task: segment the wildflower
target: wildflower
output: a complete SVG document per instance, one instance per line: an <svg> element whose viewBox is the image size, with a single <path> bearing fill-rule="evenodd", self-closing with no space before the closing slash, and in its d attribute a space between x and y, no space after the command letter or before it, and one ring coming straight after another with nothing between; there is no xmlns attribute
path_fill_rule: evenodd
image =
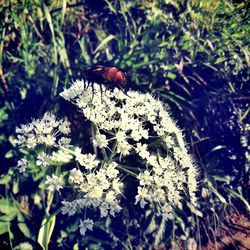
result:
<svg viewBox="0 0 250 250"><path fill-rule="evenodd" d="M138 177L138 178L140 181L140 185L142 186L146 185L150 185L152 183L153 177L151 176L149 171L148 170L144 171L145 172L139 174Z"/></svg>
<svg viewBox="0 0 250 250"><path fill-rule="evenodd" d="M56 151L53 151L51 156L50 159L55 162L60 163L66 163L70 162L73 157L70 153L66 151L62 148Z"/></svg>
<svg viewBox="0 0 250 250"><path fill-rule="evenodd" d="M122 142L126 140L126 133L123 131L118 131L115 136L115 138L117 141L118 142Z"/></svg>
<svg viewBox="0 0 250 250"><path fill-rule="evenodd" d="M46 153L42 151L42 152L38 154L36 163L38 166L43 165L45 167L49 165L50 160L50 156L46 154Z"/></svg>
<svg viewBox="0 0 250 250"><path fill-rule="evenodd" d="M70 124L67 120L63 119L56 119L55 115L47 112L41 119L34 120L30 123L25 125L21 125L21 128L16 129L17 136L15 140L16 144L25 146L30 149L35 149L38 145L43 145L47 147L63 147L61 146L67 147L70 141L64 137L61 137L58 132L69 135L70 131Z"/></svg>
<svg viewBox="0 0 250 250"><path fill-rule="evenodd" d="M147 200L149 199L149 195L146 188L143 188L139 186L138 189L137 194L135 198L135 203L136 205L139 201L140 203L141 208L145 208L144 207L147 203L146 199Z"/></svg>
<svg viewBox="0 0 250 250"><path fill-rule="evenodd" d="M149 152L147 150L147 144L136 143L138 144L135 145L137 146L136 151L140 156L142 159L149 158Z"/></svg>
<svg viewBox="0 0 250 250"><path fill-rule="evenodd" d="M124 141L120 141L118 144L117 149L117 153L119 153L124 156L129 154L129 153L132 148L132 147L125 139Z"/></svg>
<svg viewBox="0 0 250 250"><path fill-rule="evenodd" d="M80 220L80 226L79 224L80 229L80 233L83 235L85 235L86 231L89 230L93 230L93 224L94 226L93 220L89 219L84 219L86 220Z"/></svg>
<svg viewBox="0 0 250 250"><path fill-rule="evenodd" d="M138 166L141 172L137 177L139 180L135 204L139 203L142 208L148 203L154 202L158 204L159 210L165 218L170 218L170 214L175 206L179 206L181 201L188 191L191 201L195 202L196 180L197 173L192 160L187 152L181 130L176 126L176 122L172 120L161 101L154 99L149 93L143 94L134 91L130 91L127 96L117 89L113 91L107 90L105 95L101 96L99 85L93 85L94 97L91 90L82 91L81 81L78 81L67 90L65 89L61 95L77 105L81 110L87 119L94 123L97 128L98 132L95 136L94 145L105 149L108 145L108 141L113 151L112 154L120 154L120 158L128 156L133 152L134 158L138 157L144 160L142 165ZM86 175L86 180L79 184L79 189L87 195L85 197L95 197L95 201L88 200L88 203L93 206L100 206L101 216L105 216L119 210L119 201L118 197L121 192L123 187L122 182L118 179L119 173L116 165L104 164L98 172L94 169L99 163L93 164L93 161L97 161L95 155L83 155L79 149L75 154L77 161L88 170L95 171ZM116 143L113 147L110 143ZM77 91L77 87L81 88ZM105 131L105 135L101 132Z"/></svg>
<svg viewBox="0 0 250 250"><path fill-rule="evenodd" d="M69 180L74 183L78 184L82 183L84 179L83 174L79 169L73 168L75 169L70 170Z"/></svg>
<svg viewBox="0 0 250 250"><path fill-rule="evenodd" d="M118 164L115 162L113 162L109 164L106 166L106 173L107 177L111 180L116 178L118 176L119 172L116 168Z"/></svg>
<svg viewBox="0 0 250 250"><path fill-rule="evenodd" d="M80 165L85 167L87 169L92 169L96 167L99 163L99 162L100 161L96 160L96 156L92 154L83 154L82 155L81 150L79 147L75 148L74 153L74 154L76 158L76 161L78 161Z"/></svg>
<svg viewBox="0 0 250 250"><path fill-rule="evenodd" d="M70 146L71 139L66 137L61 137L58 141L59 148L60 147L69 148Z"/></svg>
<svg viewBox="0 0 250 250"><path fill-rule="evenodd" d="M62 201L63 206L61 210L62 210L62 214L69 214L67 215L71 216L75 214L77 210L76 203L73 201L74 202Z"/></svg>
<svg viewBox="0 0 250 250"><path fill-rule="evenodd" d="M27 146L27 148L32 149L34 149L38 143L38 141L34 135L32 133L27 139L26 141L25 139L25 142Z"/></svg>
<svg viewBox="0 0 250 250"><path fill-rule="evenodd" d="M71 132L70 127L70 123L66 120L65 120L59 125L58 129L62 134L66 134L67 135Z"/></svg>
<svg viewBox="0 0 250 250"><path fill-rule="evenodd" d="M23 158L24 159L18 160L18 161L17 165L19 170L19 173L24 173L25 172L27 167L28 167L28 161L27 160Z"/></svg>
<svg viewBox="0 0 250 250"><path fill-rule="evenodd" d="M99 134L96 134L94 141L93 139L93 143L96 147L97 146L101 148L106 148L108 145L108 141L105 135L103 134L97 133Z"/></svg>
<svg viewBox="0 0 250 250"><path fill-rule="evenodd" d="M48 176L45 178L47 179L45 183L47 185L48 185L47 189L52 192L56 190L59 191L63 188L64 182L62 178L62 177L59 176L59 177L53 174L52 173L52 177Z"/></svg>
<svg viewBox="0 0 250 250"><path fill-rule="evenodd" d="M78 210L81 211L86 205L84 200L82 199L76 199L71 202L67 201L62 201L63 206L62 209L62 214L68 214L70 216L74 215Z"/></svg>

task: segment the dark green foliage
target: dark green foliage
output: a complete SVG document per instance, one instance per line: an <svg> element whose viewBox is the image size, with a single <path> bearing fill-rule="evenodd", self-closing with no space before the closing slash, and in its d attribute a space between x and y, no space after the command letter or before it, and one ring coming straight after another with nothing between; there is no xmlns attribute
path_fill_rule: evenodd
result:
<svg viewBox="0 0 250 250"><path fill-rule="evenodd" d="M249 3L245 1L200 1L196 0L156 1L143 0L135 1L98 0L84 1L57 1L30 0L26 1L4 1L0 7L0 139L1 178L0 183L1 196L0 205L1 219L0 233L4 243L0 247L15 247L25 241L34 245L43 215L42 202L44 195L38 187L41 176L34 166L32 178L24 180L15 169L20 152L13 142L14 131L16 126L30 121L31 117L39 117L49 109L58 109L58 93L73 79L82 78L82 67L94 64L114 65L126 71L129 78L129 88L153 93L163 100L171 107L173 115L184 130L200 170L199 212L187 207L182 211L176 212L176 217L172 225L157 221L148 209L146 216L145 211L129 209L117 219L110 221L105 226L101 220L99 228L83 240L76 232L76 222L70 219L67 228L59 224L55 228L51 245L63 249L88 247L90 249L120 249L125 246L132 249L139 247L147 249L162 242L169 247L171 240L195 238L198 244L204 244L213 238L210 232L215 231L229 210L234 207L244 213L249 207L249 126L250 96L249 73L250 60L249 47L250 28L249 21ZM65 106L61 107L64 113L71 112ZM59 214L57 220L65 221L65 217ZM211 226L209 230L205 227L209 221ZM23 238L17 237L21 230ZM32 190L24 186L32 185ZM101 238L96 236L102 234Z"/></svg>

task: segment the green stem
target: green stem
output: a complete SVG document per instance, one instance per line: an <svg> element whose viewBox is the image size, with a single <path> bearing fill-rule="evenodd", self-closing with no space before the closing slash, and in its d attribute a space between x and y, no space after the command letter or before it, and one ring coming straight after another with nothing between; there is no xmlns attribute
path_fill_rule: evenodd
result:
<svg viewBox="0 0 250 250"><path fill-rule="evenodd" d="M138 175L133 172L129 170L128 170L126 166L119 166L118 164L117 169L118 169L130 175L130 176L137 177L137 176Z"/></svg>
<svg viewBox="0 0 250 250"><path fill-rule="evenodd" d="M45 241L45 248L46 250L50 249L48 248L50 237L52 233L51 230L53 230L54 225L56 217L57 213L58 214L57 210L56 212L54 212L51 216L49 212L54 199L55 191L49 191L48 193L47 200L46 215L44 219L45 219L46 223L46 225L44 225ZM55 175L59 176L61 171L61 165L57 165L55 173Z"/></svg>

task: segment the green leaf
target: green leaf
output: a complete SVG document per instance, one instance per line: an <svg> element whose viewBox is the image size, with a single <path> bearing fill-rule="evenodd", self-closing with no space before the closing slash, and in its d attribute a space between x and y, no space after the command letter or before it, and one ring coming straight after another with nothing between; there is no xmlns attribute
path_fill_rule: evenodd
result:
<svg viewBox="0 0 250 250"><path fill-rule="evenodd" d="M8 222L2 222L0 221L1 222L0 225L0 235L7 233L9 231L10 223Z"/></svg>
<svg viewBox="0 0 250 250"><path fill-rule="evenodd" d="M8 139L12 146L15 147L16 145L14 141L14 136L12 135L8 137Z"/></svg>
<svg viewBox="0 0 250 250"><path fill-rule="evenodd" d="M115 37L114 35L110 35L106 37L97 47L93 53L95 54L104 47L105 47L107 43L116 38Z"/></svg>
<svg viewBox="0 0 250 250"><path fill-rule="evenodd" d="M56 217L57 216L53 215L52 216L44 218L41 225L38 235L38 242L42 248L47 250L48 249L48 245L53 231L55 225Z"/></svg>
<svg viewBox="0 0 250 250"><path fill-rule="evenodd" d="M154 243L155 246L159 246L160 243L163 238L164 238L164 234L166 229L166 220L163 218L162 218L160 226L158 226L158 228L157 232L155 236Z"/></svg>
<svg viewBox="0 0 250 250"><path fill-rule="evenodd" d="M3 222L9 222L16 218L16 217L19 212L19 210L15 209L17 210L12 211L5 215L1 216L0 217L0 224Z"/></svg>
<svg viewBox="0 0 250 250"><path fill-rule="evenodd" d="M242 116L240 118L240 122L242 122L248 115L250 111L250 106L249 106Z"/></svg>
<svg viewBox="0 0 250 250"><path fill-rule="evenodd" d="M86 64L90 64L91 60L89 55L87 51L88 51L87 48L88 42L84 36L83 36L81 40L80 39L79 43L81 50L82 55L86 63Z"/></svg>
<svg viewBox="0 0 250 250"><path fill-rule="evenodd" d="M33 250L33 247L30 243L26 242L22 242L24 243L20 243L17 249L20 250Z"/></svg>
<svg viewBox="0 0 250 250"><path fill-rule="evenodd" d="M73 247L73 250L79 250L79 246L78 243L75 243Z"/></svg>
<svg viewBox="0 0 250 250"><path fill-rule="evenodd" d="M168 72L167 75L168 78L174 80L176 77L176 75L170 72Z"/></svg>
<svg viewBox="0 0 250 250"><path fill-rule="evenodd" d="M222 57L218 58L217 58L214 64L218 64L227 60L229 59Z"/></svg>
<svg viewBox="0 0 250 250"><path fill-rule="evenodd" d="M1 123L5 121L6 120L8 120L8 115L5 111L6 108L4 107L5 108L1 108L0 111L0 121Z"/></svg>
<svg viewBox="0 0 250 250"><path fill-rule="evenodd" d="M10 150L5 154L5 158L8 159L12 158L13 156L13 150L12 149Z"/></svg>
<svg viewBox="0 0 250 250"><path fill-rule="evenodd" d="M242 194L240 194L235 191L231 189L227 189L231 195L238 198L244 203L248 210L249 212L250 210L250 205L248 201L244 198Z"/></svg>
<svg viewBox="0 0 250 250"><path fill-rule="evenodd" d="M20 148L20 152L25 155L29 155L30 153L30 151L28 149L24 148Z"/></svg>
<svg viewBox="0 0 250 250"><path fill-rule="evenodd" d="M19 179L15 179L17 180L14 180L12 190L14 194L17 194L19 191Z"/></svg>
<svg viewBox="0 0 250 250"><path fill-rule="evenodd" d="M13 212L18 209L12 204L11 203L9 199L0 199L0 212L4 214L8 214Z"/></svg>
<svg viewBox="0 0 250 250"><path fill-rule="evenodd" d="M24 89L24 88L20 90L21 99L24 100L26 97L27 93L27 89Z"/></svg>
<svg viewBox="0 0 250 250"><path fill-rule="evenodd" d="M205 155L203 158L206 159L206 158L211 157L212 153L219 151L223 149L224 149L228 148L224 145L218 145L214 147L207 153Z"/></svg>
<svg viewBox="0 0 250 250"><path fill-rule="evenodd" d="M67 0L62 0L62 8L61 17L61 21L60 25L62 28L64 21L64 19L66 11L67 4Z"/></svg>
<svg viewBox="0 0 250 250"><path fill-rule="evenodd" d="M31 233L27 225L23 222L19 222L18 225L18 226L20 230L27 238L31 238Z"/></svg>
<svg viewBox="0 0 250 250"><path fill-rule="evenodd" d="M182 110L183 109L181 105L180 105L178 101L176 101L173 97L168 94L160 94L161 97L167 100L172 102L173 103L177 106L179 110Z"/></svg>
<svg viewBox="0 0 250 250"><path fill-rule="evenodd" d="M210 188L211 190L217 197L222 203L227 204L227 202L225 198L214 188L211 186Z"/></svg>
<svg viewBox="0 0 250 250"><path fill-rule="evenodd" d="M44 3L43 5L45 16L47 20L51 31L52 37L53 40L55 41L54 29L51 16L48 8Z"/></svg>
<svg viewBox="0 0 250 250"><path fill-rule="evenodd" d="M147 218L149 221L149 223L145 231L146 232L150 234L151 233L156 230L157 226L155 219L155 217L153 213L150 214L151 216Z"/></svg>
<svg viewBox="0 0 250 250"><path fill-rule="evenodd" d="M11 181L11 177L8 173L7 175L1 177L0 180L0 185L4 185L9 183Z"/></svg>
<svg viewBox="0 0 250 250"><path fill-rule="evenodd" d="M107 0L104 1L107 3L107 4L111 12L112 12L116 14L117 13L115 8L114 8L112 3Z"/></svg>

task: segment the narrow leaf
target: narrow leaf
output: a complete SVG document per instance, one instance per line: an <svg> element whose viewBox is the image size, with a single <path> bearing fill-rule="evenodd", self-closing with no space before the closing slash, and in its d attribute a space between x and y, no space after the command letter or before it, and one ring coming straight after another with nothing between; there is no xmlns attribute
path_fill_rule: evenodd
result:
<svg viewBox="0 0 250 250"><path fill-rule="evenodd" d="M56 216L54 214L53 216L44 218L41 225L38 235L38 242L43 249L48 249L48 245L55 225Z"/></svg>
<svg viewBox="0 0 250 250"><path fill-rule="evenodd" d="M97 47L93 53L95 54L100 50L107 45L107 43L116 38L115 37L114 35L110 35L104 39Z"/></svg>

